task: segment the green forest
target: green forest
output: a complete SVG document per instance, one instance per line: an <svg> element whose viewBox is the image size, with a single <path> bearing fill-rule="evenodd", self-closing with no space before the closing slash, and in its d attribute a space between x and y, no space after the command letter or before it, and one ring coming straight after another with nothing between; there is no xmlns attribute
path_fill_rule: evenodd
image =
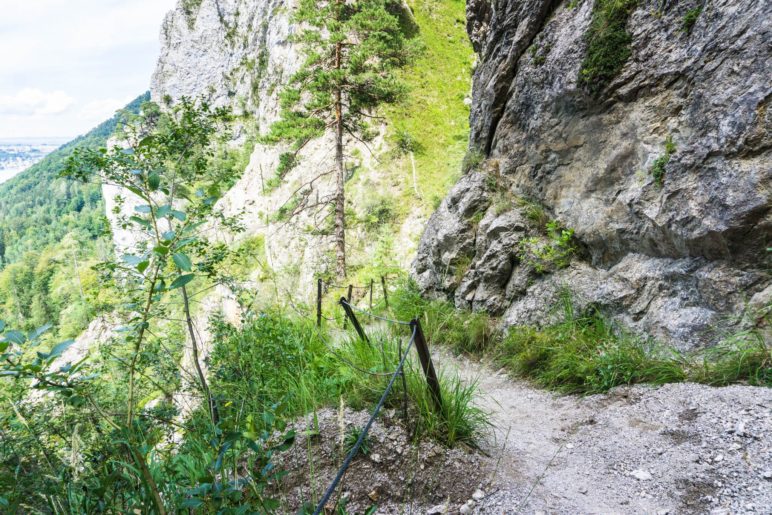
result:
<svg viewBox="0 0 772 515"><path fill-rule="evenodd" d="M149 99L149 92L134 100L112 118L85 134L64 145L27 170L0 186L0 312L3 320L12 321L20 328L29 330L48 324L65 337L76 337L87 325L98 309L105 309L104 300L100 299L101 288L91 267L100 259L105 259L112 251L110 231L105 215L100 183L94 182L76 182L61 176L68 158L78 149L95 149L104 147L117 128L128 116L137 114L141 105Z"/></svg>

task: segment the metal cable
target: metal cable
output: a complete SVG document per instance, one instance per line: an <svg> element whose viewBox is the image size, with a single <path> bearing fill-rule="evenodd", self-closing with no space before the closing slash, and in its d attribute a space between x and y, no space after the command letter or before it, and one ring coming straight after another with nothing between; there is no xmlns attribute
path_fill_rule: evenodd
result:
<svg viewBox="0 0 772 515"><path fill-rule="evenodd" d="M354 306L347 301L342 298L340 302L345 304L355 311L375 319L381 320L390 323L402 325L406 326L410 326L411 324L410 322L406 322L387 318L379 316L367 311Z"/></svg>
<svg viewBox="0 0 772 515"><path fill-rule="evenodd" d="M335 478L328 488L315 510L313 515L320 515L336 489L358 451L385 402L398 376L403 368L411 347L414 344L417 332L417 327L413 327L412 335L397 369L392 376L386 388L374 410L371 416L353 447L346 457Z"/></svg>

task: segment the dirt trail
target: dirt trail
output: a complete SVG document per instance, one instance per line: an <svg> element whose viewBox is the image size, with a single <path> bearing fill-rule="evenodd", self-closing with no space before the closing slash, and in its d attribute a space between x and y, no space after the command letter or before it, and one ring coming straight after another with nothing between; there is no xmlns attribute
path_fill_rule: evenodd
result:
<svg viewBox="0 0 772 515"><path fill-rule="evenodd" d="M676 384L659 387L620 387L606 394L586 397L558 396L512 379L488 366L436 350L436 358L443 367L457 370L466 381L478 381L481 396L478 403L492 414L494 428L483 449L499 462L495 476L485 495L460 506L461 513L687 513L772 513L772 389L743 386L715 388L692 384Z"/></svg>

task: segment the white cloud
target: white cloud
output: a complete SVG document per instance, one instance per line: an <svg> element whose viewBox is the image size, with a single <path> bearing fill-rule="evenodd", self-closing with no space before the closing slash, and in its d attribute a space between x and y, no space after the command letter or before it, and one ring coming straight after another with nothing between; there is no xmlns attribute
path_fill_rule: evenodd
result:
<svg viewBox="0 0 772 515"><path fill-rule="evenodd" d="M38 89L30 88L25 88L12 95L0 95L0 114L5 115L38 116L53 115L65 112L68 108L74 104L76 100L62 91L46 92Z"/></svg>
<svg viewBox="0 0 772 515"><path fill-rule="evenodd" d="M148 89L151 74L158 56L160 28L165 15L179 0L0 0L0 134L0 138L36 136L72 136L83 133L110 116L130 100Z"/></svg>

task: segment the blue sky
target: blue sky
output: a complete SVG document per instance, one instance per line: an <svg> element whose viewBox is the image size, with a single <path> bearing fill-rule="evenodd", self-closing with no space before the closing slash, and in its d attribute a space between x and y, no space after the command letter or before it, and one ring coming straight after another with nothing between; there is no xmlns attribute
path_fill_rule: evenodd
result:
<svg viewBox="0 0 772 515"><path fill-rule="evenodd" d="M160 46L159 35L164 14L174 7L176 0L0 0L0 139L23 137L73 137L83 133L107 118L132 99L148 89Z"/></svg>

